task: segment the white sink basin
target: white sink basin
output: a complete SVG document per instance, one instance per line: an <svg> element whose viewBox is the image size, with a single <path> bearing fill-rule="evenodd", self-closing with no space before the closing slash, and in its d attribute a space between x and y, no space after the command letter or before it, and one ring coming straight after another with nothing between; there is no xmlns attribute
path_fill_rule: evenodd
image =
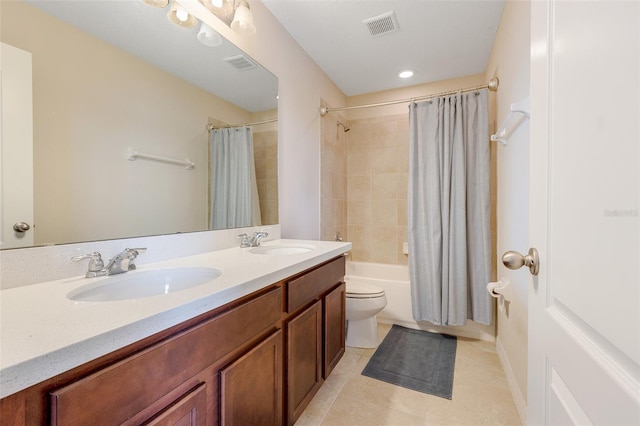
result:
<svg viewBox="0 0 640 426"><path fill-rule="evenodd" d="M249 251L254 254L271 255L287 255L304 253L309 252L316 249L316 247L312 245L304 244L272 244L270 245L266 245L250 249Z"/></svg>
<svg viewBox="0 0 640 426"><path fill-rule="evenodd" d="M131 272L110 276L80 287L68 293L67 298L75 301L94 302L128 300L172 293L198 286L209 282L219 277L222 273L215 268L199 267L179 267L173 268Z"/></svg>

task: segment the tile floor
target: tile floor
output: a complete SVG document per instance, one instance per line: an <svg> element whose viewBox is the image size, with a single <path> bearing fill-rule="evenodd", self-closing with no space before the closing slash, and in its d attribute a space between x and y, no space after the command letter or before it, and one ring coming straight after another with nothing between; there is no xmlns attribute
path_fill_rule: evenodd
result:
<svg viewBox="0 0 640 426"><path fill-rule="evenodd" d="M450 425L522 425L493 343L458 337L452 401L390 384L360 375L375 350L348 347L342 359L297 422L295 426L350 426L365 425L369 426ZM382 339L390 329L391 325L379 324L379 332Z"/></svg>

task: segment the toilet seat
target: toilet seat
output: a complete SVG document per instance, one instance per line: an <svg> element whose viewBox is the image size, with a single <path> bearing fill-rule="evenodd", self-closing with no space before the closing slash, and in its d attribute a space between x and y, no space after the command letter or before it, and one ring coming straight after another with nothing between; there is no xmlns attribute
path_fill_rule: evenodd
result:
<svg viewBox="0 0 640 426"><path fill-rule="evenodd" d="M353 282L347 281L346 286L346 297L349 298L365 299L370 298L376 298L381 297L385 295L384 289L369 283L361 282Z"/></svg>

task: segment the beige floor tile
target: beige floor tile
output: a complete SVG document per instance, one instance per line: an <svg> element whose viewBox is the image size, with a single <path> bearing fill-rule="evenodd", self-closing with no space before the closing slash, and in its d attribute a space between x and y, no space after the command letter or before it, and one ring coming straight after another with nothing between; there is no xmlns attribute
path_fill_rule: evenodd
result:
<svg viewBox="0 0 640 426"><path fill-rule="evenodd" d="M426 425L522 425L493 343L462 338L458 338L452 400L426 394L360 375L375 350L348 347L344 356L296 424L304 426L339 426L376 425L385 426ZM381 324L378 329L381 341L390 329L391 325Z"/></svg>
<svg viewBox="0 0 640 426"><path fill-rule="evenodd" d="M353 404L352 401L343 399L339 397L331 408L331 409L320 425L327 426L340 426L344 425L355 426L378 426L399 425L406 426L417 425L422 426L425 422L423 417L412 415L405 412L362 401L357 404Z"/></svg>

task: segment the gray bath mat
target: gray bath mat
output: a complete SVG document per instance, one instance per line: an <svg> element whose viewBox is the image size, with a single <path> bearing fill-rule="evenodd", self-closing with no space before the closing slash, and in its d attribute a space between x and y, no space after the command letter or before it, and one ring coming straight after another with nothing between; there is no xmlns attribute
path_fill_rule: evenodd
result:
<svg viewBox="0 0 640 426"><path fill-rule="evenodd" d="M362 372L363 375L417 391L450 399L452 398L453 379L457 342L456 337L405 328L394 324L391 329L378 348Z"/></svg>

